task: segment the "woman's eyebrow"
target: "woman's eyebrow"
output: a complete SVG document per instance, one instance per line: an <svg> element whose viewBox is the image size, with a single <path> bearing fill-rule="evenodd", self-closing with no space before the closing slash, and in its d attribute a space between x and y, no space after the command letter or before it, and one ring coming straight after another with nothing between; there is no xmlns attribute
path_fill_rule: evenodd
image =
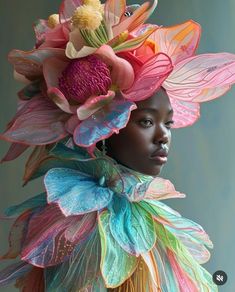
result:
<svg viewBox="0 0 235 292"><path fill-rule="evenodd" d="M158 109L150 108L137 108L136 111L150 111L155 113L159 113L159 110ZM173 114L173 109L171 109L173 108L169 109L168 114L167 112L168 115Z"/></svg>

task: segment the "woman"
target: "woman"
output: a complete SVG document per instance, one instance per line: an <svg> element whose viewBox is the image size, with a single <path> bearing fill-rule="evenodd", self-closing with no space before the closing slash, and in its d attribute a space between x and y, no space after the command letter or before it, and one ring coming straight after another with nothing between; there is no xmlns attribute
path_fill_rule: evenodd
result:
<svg viewBox="0 0 235 292"><path fill-rule="evenodd" d="M26 291L105 291L112 289L119 291L218 291L209 273L199 265L210 259L206 247L213 247L211 242L201 226L181 216L159 200L174 197L183 197L169 181L156 177L167 160L170 142L170 127L183 127L191 125L198 119L200 112L199 103L215 98L227 91L234 82L235 55L226 53L195 56L200 30L199 25L192 21L166 29L144 23L157 4L126 7L124 2L108 0L104 7L97 1L80 1L64 0L58 15L51 15L47 21L42 20L35 26L36 38L35 49L29 52L14 50L9 55L10 62L14 64L17 78L26 83L24 89L19 92L20 104L16 115L1 138L13 143L4 160L13 160L29 146L36 146L28 161L24 179L25 183L39 176L44 176L45 192L17 206L9 208L5 214L9 216L18 216L12 228L10 239L10 249L2 259L20 257L19 263L1 272L0 282L3 286L17 279L17 286Z"/></svg>

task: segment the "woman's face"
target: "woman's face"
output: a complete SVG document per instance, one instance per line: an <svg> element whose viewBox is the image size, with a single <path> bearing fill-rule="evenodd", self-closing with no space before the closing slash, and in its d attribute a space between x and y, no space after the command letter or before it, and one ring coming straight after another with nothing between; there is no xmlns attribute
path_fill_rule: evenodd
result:
<svg viewBox="0 0 235 292"><path fill-rule="evenodd" d="M171 140L171 130L170 130L172 123L173 111L168 97L164 90L161 89L151 97L143 101L137 102L137 109L132 111L130 119L126 127L117 134L112 135L106 142L107 146L107 154L120 163L132 169L144 174L156 176L160 173L161 169L167 160L167 156Z"/></svg>

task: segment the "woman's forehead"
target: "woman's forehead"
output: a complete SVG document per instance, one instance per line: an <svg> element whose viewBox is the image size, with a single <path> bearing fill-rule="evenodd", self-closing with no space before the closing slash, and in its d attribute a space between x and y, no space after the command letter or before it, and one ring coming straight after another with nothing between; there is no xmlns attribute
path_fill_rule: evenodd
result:
<svg viewBox="0 0 235 292"><path fill-rule="evenodd" d="M162 89L160 89L153 95L145 100L136 103L137 105L137 109L142 110L154 110L159 111L162 109L169 111L172 111L172 106L171 106L169 98L165 91Z"/></svg>

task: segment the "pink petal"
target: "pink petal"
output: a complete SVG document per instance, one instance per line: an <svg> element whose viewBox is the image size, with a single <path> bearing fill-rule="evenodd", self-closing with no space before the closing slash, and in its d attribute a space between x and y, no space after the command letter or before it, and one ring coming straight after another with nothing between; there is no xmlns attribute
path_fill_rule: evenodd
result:
<svg viewBox="0 0 235 292"><path fill-rule="evenodd" d="M68 120L65 125L66 130L71 134L75 133L74 132L74 131L79 124L80 122L77 116L78 115L72 115Z"/></svg>
<svg viewBox="0 0 235 292"><path fill-rule="evenodd" d="M173 68L171 61L168 56L162 53L158 53L160 54L155 55L148 60L139 70L136 74L135 80L131 88L127 90L122 92L123 96L128 100L137 101L143 100L149 97L156 92L158 88L162 85L163 82L171 72Z"/></svg>
<svg viewBox="0 0 235 292"><path fill-rule="evenodd" d="M44 97L35 97L30 100L24 104L23 108L17 113L15 118L11 121L7 129L4 134L0 135L2 139L10 142L14 142L27 145L40 145L49 144L60 140L67 136L68 134L64 127L65 122L69 116L56 107L51 101Z"/></svg>
<svg viewBox="0 0 235 292"><path fill-rule="evenodd" d="M194 55L199 43L201 33L201 29L200 25L193 21L189 20L184 23L170 27L161 27L153 33L150 37L156 44L156 52L162 52L168 55L172 59L173 64L177 64L181 61Z"/></svg>
<svg viewBox="0 0 235 292"><path fill-rule="evenodd" d="M72 16L73 15L76 8L83 4L83 1L81 0L63 0L60 6L59 11L60 22L63 23L69 20Z"/></svg>
<svg viewBox="0 0 235 292"><path fill-rule="evenodd" d="M20 156L23 152L25 152L28 147L27 145L24 145L16 143L12 143L6 155L5 155L1 161L1 162L5 162L13 160Z"/></svg>
<svg viewBox="0 0 235 292"><path fill-rule="evenodd" d="M154 1L153 5L149 8L149 2L146 2L139 7L139 8L135 10L132 16L126 18L117 25L113 27L113 32L114 36L115 36L124 31L127 30L130 32L134 30L144 23L148 18L157 5L157 1L155 0Z"/></svg>
<svg viewBox="0 0 235 292"><path fill-rule="evenodd" d="M111 73L112 83L116 85L122 90L127 89L133 84L134 78L134 71L130 63L124 59L117 56L115 54L112 48L107 45L103 45L94 53L99 56L110 68Z"/></svg>
<svg viewBox="0 0 235 292"><path fill-rule="evenodd" d="M37 49L27 52L22 51L18 50L13 50L9 53L8 58L9 62L14 65L14 68L16 72L26 77L27 79L32 80L39 78L42 74L42 64L45 59L54 56L63 57L64 55L64 49L48 48L46 49Z"/></svg>
<svg viewBox="0 0 235 292"><path fill-rule="evenodd" d="M52 266L64 261L72 252L77 243L87 238L94 228L96 224L96 213L94 212L81 216L70 216L68 217L64 216L58 206L54 204L51 204L46 206L43 210L36 212L31 218L27 229L27 233L22 250L21 255L22 260L27 261L27 262L39 267L43 267ZM62 249L64 253L60 253Z"/></svg>
<svg viewBox="0 0 235 292"><path fill-rule="evenodd" d="M62 72L68 65L69 64L69 60L59 59L61 58L50 57L52 58L47 58L43 63L43 70L44 76L48 89L55 87L58 87L58 82Z"/></svg>
<svg viewBox="0 0 235 292"><path fill-rule="evenodd" d="M75 113L77 108L77 106L71 106L68 101L64 95L58 88L54 87L48 89L47 93L51 100L62 110L67 113Z"/></svg>
<svg viewBox="0 0 235 292"><path fill-rule="evenodd" d="M7 259L12 259L16 258L19 254L21 250L22 242L24 239L26 231L25 230L27 226L27 224L31 214L31 210L28 210L19 216L14 223L11 228L9 236L9 248L8 252L4 255L0 257L0 260Z"/></svg>
<svg viewBox="0 0 235 292"><path fill-rule="evenodd" d="M200 107L199 103L195 102L191 102L183 101L178 99L172 98L169 95L170 102L174 112L173 117L174 124L173 124L172 128L178 128L190 126L196 122L199 119L200 115Z"/></svg>
<svg viewBox="0 0 235 292"><path fill-rule="evenodd" d="M49 29L45 34L45 38L43 42L40 46L40 48L65 48L67 41L68 43L69 37L69 29L67 25L63 24L59 24L53 29Z"/></svg>
<svg viewBox="0 0 235 292"><path fill-rule="evenodd" d="M168 180L158 177L156 177L150 184L145 194L144 199L149 199L160 200L172 198L181 198L185 197L185 195L175 190L175 188L173 184Z"/></svg>
<svg viewBox="0 0 235 292"><path fill-rule="evenodd" d="M98 110L102 108L104 106L110 103L115 96L115 92L109 90L107 95L91 96L91 97L87 99L85 103L77 109L77 115L80 121L86 119Z"/></svg>
<svg viewBox="0 0 235 292"><path fill-rule="evenodd" d="M114 0L108 0L105 2L104 15L105 23L106 23L112 27L113 26L117 25L119 22L126 9L126 0L118 0L120 1Z"/></svg>
<svg viewBox="0 0 235 292"><path fill-rule="evenodd" d="M173 71L162 86L166 89L169 96L186 101L203 101L203 90L206 95L206 100L210 100L224 93L235 81L235 54L223 53L216 54L204 54L189 58L177 64ZM216 93L210 89L217 88Z"/></svg>
<svg viewBox="0 0 235 292"><path fill-rule="evenodd" d="M48 22L47 20L39 19L33 26L36 38L36 48L37 48L43 43L45 39L45 35L48 30L50 30L50 28L48 26Z"/></svg>

